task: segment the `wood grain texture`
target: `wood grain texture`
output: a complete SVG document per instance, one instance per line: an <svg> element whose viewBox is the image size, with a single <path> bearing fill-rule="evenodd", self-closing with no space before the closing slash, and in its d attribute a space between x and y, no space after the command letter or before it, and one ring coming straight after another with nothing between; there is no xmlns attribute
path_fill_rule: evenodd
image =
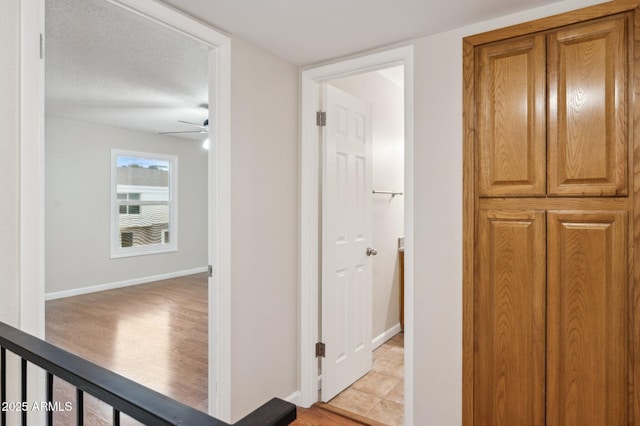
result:
<svg viewBox="0 0 640 426"><path fill-rule="evenodd" d="M577 296L581 287L571 284L574 292L563 295L571 304L572 331L582 328L588 332L567 337L564 330L561 344L549 343L549 350L560 351L578 361L565 363L566 377L553 379L576 384L569 389L552 392L545 387L547 409L559 411L562 405L562 421L554 423L549 412L543 424L624 425L640 425L640 337L640 293L635 286L640 277L640 213L640 103L636 102L640 95L640 13L637 8L640 1L616 0L588 8L470 37L464 38L464 104L464 214L463 223L465 239L463 243L463 426L492 424L475 405L477 393L486 390L479 377L489 373L477 371L483 367L473 357L481 340L474 333L480 295L478 265L481 261L479 248L485 244L480 237L480 211L550 211L560 216L573 214L602 215L616 218L614 229L622 222L625 227L623 243L613 244L619 248L624 247L621 268L619 252L612 258L596 249L607 251L606 244L588 243L595 247L591 254L598 259L589 266L596 269L604 256L615 269L615 283L607 291L621 284L626 287L610 299L602 300L602 292L595 291L586 298ZM477 146L478 63L474 55L481 45L528 35L538 31L552 39L558 36L563 39L563 48L569 48L557 62L568 57L576 64L569 79L573 85L569 92L576 100L582 87L594 86L599 77L602 86L598 90L607 94L607 84L612 85L617 101L626 98L624 107L608 117L608 124L602 125L600 118L594 117L585 104L576 104L571 119L585 123L574 129L590 138L596 131L584 130L591 125L600 126L598 131L611 132L611 125L624 127L623 148L616 152L619 147L599 145L594 148L610 158L592 156L586 143L575 138L572 146L574 162L587 162L577 167L566 164L570 179L600 180L597 174L622 178L625 188L607 192L595 191L588 195L580 191L552 196L524 197L499 196L481 197L474 182L480 174ZM577 46L570 46L575 41L564 33L594 24L593 20L605 21L618 19L609 15L629 12L621 34L619 25L613 24L613 30L622 38L613 42L596 30L592 40L574 33ZM598 316L603 309L622 316L603 325L608 331L598 350L604 350L613 366L593 367L593 361L602 358L601 353L578 348L593 345L595 330L590 315ZM573 229L576 235L583 232L585 240L599 240L592 235L606 234L601 221L581 229ZM603 401L583 411L578 395L589 395L592 400L597 392ZM601 106L612 100L600 95L601 102L592 103L601 116L606 108ZM555 257L556 266L568 260L564 254L558 258L548 247L546 255ZM558 372L545 363L547 382ZM626 157L614 168L608 167L619 154ZM590 276L584 282L598 288L597 279ZM577 306L589 306L592 311L580 315ZM597 386L603 383L612 390L603 393ZM551 268L548 264L544 270L551 284ZM546 326L560 328L547 317ZM589 58L589 63L580 65L579 57ZM619 223L621 213L627 217ZM619 71L627 74L621 80ZM553 296L553 303L562 303ZM574 28L559 28L575 24ZM607 143L613 140L610 132Z"/></svg>
<svg viewBox="0 0 640 426"><path fill-rule="evenodd" d="M50 301L46 302L46 340L68 351L202 411L208 411L208 324L207 277L204 273L157 282ZM85 399L85 418L88 424L111 424L111 410L107 405L87 395ZM55 380L55 401L75 402L75 389L61 380ZM56 412L54 418L57 425L74 424L75 408L70 412ZM136 424L133 420L127 419L122 424Z"/></svg>
<svg viewBox="0 0 640 426"><path fill-rule="evenodd" d="M616 0L552 16L486 32L464 38L465 42L473 46L476 46L501 40L518 37L534 33L548 31L560 27L600 18L614 14L627 12L635 10L640 4L640 0Z"/></svg>
<svg viewBox="0 0 640 426"><path fill-rule="evenodd" d="M548 36L548 76L549 106L548 191L550 195L627 195L628 138L627 131L627 24L628 16L623 14L551 32Z"/></svg>
<svg viewBox="0 0 640 426"><path fill-rule="evenodd" d="M626 197L559 197L555 198L483 198L478 201L478 208L483 209L544 209L542 210L553 209L583 210L585 209L608 210L624 210L631 208L632 204L630 199Z"/></svg>
<svg viewBox="0 0 640 426"><path fill-rule="evenodd" d="M544 389L545 385L545 237L545 215L543 211L479 211L478 216L478 232L476 298L475 308L474 411L475 425L496 426L500 425L543 426L545 417Z"/></svg>
<svg viewBox="0 0 640 426"><path fill-rule="evenodd" d="M475 95L474 48L471 44L463 42L463 127L464 132L463 149L463 233L464 237L463 242L463 328L462 403L462 426L473 426L473 372L474 342L473 338L474 294L475 275L474 264L474 247L475 225L476 192L475 165L476 158L475 151Z"/></svg>
<svg viewBox="0 0 640 426"><path fill-rule="evenodd" d="M549 216L548 276L547 414L547 426L628 425L628 370L628 341L627 322L628 300L627 273L627 212L570 212L550 211Z"/></svg>
<svg viewBox="0 0 640 426"><path fill-rule="evenodd" d="M631 141L630 170L632 170L633 184L633 216L630 221L631 231L630 229L629 248L630 267L629 275L630 283L629 296L630 312L628 320L629 328L629 337L632 347L629 358L630 370L632 374L629 381L629 393L631 394L629 411L632 415L629 424L640 424L640 289L638 285L640 281L640 102L634 102L629 110L629 122L632 123L629 136ZM631 100L640 99L640 14L637 10L634 15L632 31L628 33L630 49L629 50L629 61L631 65L632 83L629 88L629 96Z"/></svg>
<svg viewBox="0 0 640 426"><path fill-rule="evenodd" d="M479 164L479 196L540 196L545 194L546 188L546 115L545 86L546 82L545 63L545 42L543 34L478 47L477 58L477 137Z"/></svg>
<svg viewBox="0 0 640 426"><path fill-rule="evenodd" d="M348 412L342 412L338 409L325 404L319 403L307 409L299 407L297 409L297 419L290 426L360 426L364 425L369 426L384 426L380 423L354 415Z"/></svg>

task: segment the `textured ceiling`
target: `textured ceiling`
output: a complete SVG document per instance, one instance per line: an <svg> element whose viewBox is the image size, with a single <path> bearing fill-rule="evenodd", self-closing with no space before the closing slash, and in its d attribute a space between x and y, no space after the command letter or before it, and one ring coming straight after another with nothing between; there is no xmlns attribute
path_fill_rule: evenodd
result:
<svg viewBox="0 0 640 426"><path fill-rule="evenodd" d="M207 83L208 61L206 49L194 41L128 12L104 0L46 0L46 31L46 113L54 115L157 133L195 129L179 120L201 123L207 118L208 87ZM555 0L321 0L161 0L166 4L274 54L294 64L309 64L434 33L549 3ZM201 139L206 136L192 136Z"/></svg>
<svg viewBox="0 0 640 426"><path fill-rule="evenodd" d="M46 30L45 85L47 114L83 120L155 133L196 129L177 120L185 120L202 124L207 117L208 89L208 51L192 40L101 0L46 0Z"/></svg>

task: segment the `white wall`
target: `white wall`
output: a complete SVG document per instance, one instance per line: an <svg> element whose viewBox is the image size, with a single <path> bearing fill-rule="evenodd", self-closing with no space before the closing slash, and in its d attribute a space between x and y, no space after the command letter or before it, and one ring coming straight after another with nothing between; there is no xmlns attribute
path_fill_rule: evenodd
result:
<svg viewBox="0 0 640 426"><path fill-rule="evenodd" d="M379 190L391 190L403 192L404 186L404 93L402 88L385 78L377 72L363 74L331 81L330 84L372 104L373 123L372 128L373 172L373 188ZM380 195L372 195L373 211L373 237L372 246L379 252L373 259L373 312L372 335L375 338L399 324L399 272L398 237L404 236L404 197L400 196Z"/></svg>
<svg viewBox="0 0 640 426"><path fill-rule="evenodd" d="M182 138L158 135L47 115L45 126L45 160L46 182L45 207L45 234L46 290L48 294L160 275L203 268L207 265L207 151L201 148L201 142ZM112 148L178 156L178 252L110 259L110 214L111 152Z"/></svg>
<svg viewBox="0 0 640 426"><path fill-rule="evenodd" d="M267 53L234 38L232 42L231 167L231 256L232 329L231 378L232 421L235 421L274 396L285 398L298 388L298 265L298 73L295 67Z"/></svg>
<svg viewBox="0 0 640 426"><path fill-rule="evenodd" d="M461 425L462 404L462 240L462 181L462 37L602 2L595 0L568 0L506 17L423 38L414 42L415 67L415 281L414 424L428 426Z"/></svg>
<svg viewBox="0 0 640 426"><path fill-rule="evenodd" d="M2 55L0 62L0 129L0 272L0 320L17 327L19 320L19 208L20 203L19 192L19 111L20 107L19 98L20 79L19 72L20 48L19 50L20 2L2 0L0 19L0 51Z"/></svg>
<svg viewBox="0 0 640 426"><path fill-rule="evenodd" d="M296 68L235 39L232 45L232 179L232 321L232 416L236 419L274 395L285 397L297 388L298 353L297 212L297 148L298 90ZM568 0L520 14L428 37L415 41L415 257L415 330L414 425L452 426L461 424L462 299L462 37L468 35L601 2L597 0ZM13 320L17 317L18 241L18 116L20 102L17 96L19 23L16 1L2 0L0 19L0 77L3 83L0 87L0 223L2 228L0 242L0 318Z"/></svg>

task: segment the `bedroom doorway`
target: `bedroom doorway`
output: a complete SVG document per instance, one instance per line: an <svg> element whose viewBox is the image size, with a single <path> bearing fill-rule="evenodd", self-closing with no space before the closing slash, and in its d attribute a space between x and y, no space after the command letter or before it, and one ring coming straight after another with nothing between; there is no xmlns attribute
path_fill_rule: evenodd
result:
<svg viewBox="0 0 640 426"><path fill-rule="evenodd" d="M131 0L104 1L125 11L136 19L155 23L192 39L206 46L209 75L210 132L212 147L208 154L209 176L217 176L215 180L208 179L208 212L205 233L212 236L206 244L208 263L213 266L213 273L208 285L209 305L209 334L218 335L218 339L209 339L209 388L213 390L209 395L209 412L218 418L229 419L228 395L230 391L230 379L228 370L230 329L229 313L224 308L230 294L222 289L227 287L229 265L226 252L220 248L228 245L228 236L219 229L228 229L229 215L229 204L219 201L228 199L229 189L229 177L224 165L228 163L229 149L229 68L230 40L217 32L182 15L165 6L155 3L142 4ZM22 169L29 172L29 177L22 180L21 197L21 223L25 231L21 242L22 257L27 261L22 263L21 290L25 303L22 307L21 319L24 329L40 336L44 336L45 264L45 227L43 209L34 207L45 205L44 170L45 146L44 142L45 78L43 55L44 51L46 14L44 0L24 5L21 24L24 43L22 53L21 79L30 87L21 93L21 105L24 111L35 111L21 125Z"/></svg>

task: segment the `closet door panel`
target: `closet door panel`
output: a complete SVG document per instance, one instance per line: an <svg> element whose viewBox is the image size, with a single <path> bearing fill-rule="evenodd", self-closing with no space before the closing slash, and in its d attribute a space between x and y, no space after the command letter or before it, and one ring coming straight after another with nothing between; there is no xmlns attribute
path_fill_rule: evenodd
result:
<svg viewBox="0 0 640 426"><path fill-rule="evenodd" d="M548 159L548 191L550 195L584 196L627 195L627 135L627 55L626 16L621 15L592 23L570 26L548 35L549 136Z"/></svg>
<svg viewBox="0 0 640 426"><path fill-rule="evenodd" d="M627 306L628 302L626 236L627 212L572 212L550 211L548 215L548 273L547 298L548 314L547 365L547 426L627 425L628 389L628 349Z"/></svg>
<svg viewBox="0 0 640 426"><path fill-rule="evenodd" d="M492 426L544 426L545 348L545 213L541 211L501 211L483 210L478 213L477 273L474 338L475 343L474 360L474 424Z"/></svg>
<svg viewBox="0 0 640 426"><path fill-rule="evenodd" d="M477 118L479 157L479 191L481 196L539 196L545 194L545 146L546 142L545 103L545 36L537 35L519 39L506 41L479 47L477 55L478 67L478 89Z"/></svg>

